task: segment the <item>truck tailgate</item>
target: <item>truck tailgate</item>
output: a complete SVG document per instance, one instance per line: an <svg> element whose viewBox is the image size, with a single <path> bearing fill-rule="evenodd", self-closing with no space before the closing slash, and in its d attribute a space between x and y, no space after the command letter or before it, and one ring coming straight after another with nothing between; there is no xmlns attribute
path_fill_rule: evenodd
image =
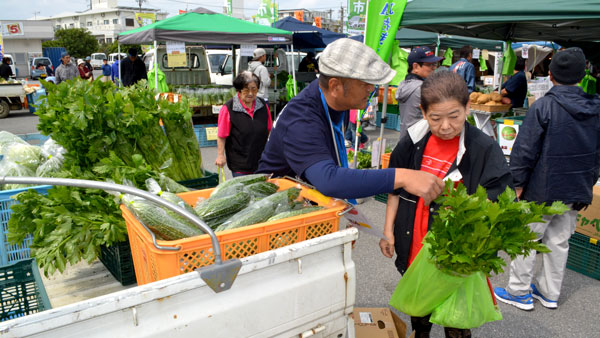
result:
<svg viewBox="0 0 600 338"><path fill-rule="evenodd" d="M193 272L21 318L0 323L0 335L8 337L42 337L46 336L73 337L236 337L291 337L313 329L318 333L312 337L344 337L348 323L348 314L352 311L355 300L355 265L351 258L351 242L357 238L357 230L352 228L242 259L243 266L231 289L220 293L215 293Z"/></svg>
<svg viewBox="0 0 600 338"><path fill-rule="evenodd" d="M25 95L25 92L21 83L16 83L14 84L0 84L0 97L17 97Z"/></svg>

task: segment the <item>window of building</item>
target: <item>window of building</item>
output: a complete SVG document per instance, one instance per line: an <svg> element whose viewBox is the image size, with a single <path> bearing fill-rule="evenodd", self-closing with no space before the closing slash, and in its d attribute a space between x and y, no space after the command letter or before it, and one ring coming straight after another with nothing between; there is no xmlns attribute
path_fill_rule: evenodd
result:
<svg viewBox="0 0 600 338"><path fill-rule="evenodd" d="M109 20L104 20L104 25L108 25L109 24Z"/></svg>
<svg viewBox="0 0 600 338"><path fill-rule="evenodd" d="M106 43L110 44L111 42L112 44L112 38L106 38Z"/></svg>
<svg viewBox="0 0 600 338"><path fill-rule="evenodd" d="M87 24L88 27L90 27L94 24L93 23L92 21L88 21Z"/></svg>
<svg viewBox="0 0 600 338"><path fill-rule="evenodd" d="M118 24L118 22L119 24L118 19L113 19L112 23L114 24Z"/></svg>
<svg viewBox="0 0 600 338"><path fill-rule="evenodd" d="M70 23L69 26L69 28L74 28L74 23Z"/></svg>
<svg viewBox="0 0 600 338"><path fill-rule="evenodd" d="M125 25L129 27L133 27L134 25L134 19L132 18L126 18L125 21Z"/></svg>
<svg viewBox="0 0 600 338"><path fill-rule="evenodd" d="M56 31L57 30L61 29L63 27L60 25L56 25L55 29L56 27Z"/></svg>

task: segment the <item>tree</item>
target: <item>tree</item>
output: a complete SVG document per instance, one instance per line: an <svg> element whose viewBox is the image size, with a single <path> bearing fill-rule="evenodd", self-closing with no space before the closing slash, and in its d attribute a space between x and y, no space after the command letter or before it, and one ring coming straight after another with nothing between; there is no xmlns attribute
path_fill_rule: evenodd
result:
<svg viewBox="0 0 600 338"><path fill-rule="evenodd" d="M118 51L118 42L116 39L113 43L107 44L101 44L99 50L107 55L113 53L117 53ZM122 45L121 46L121 52L123 53L127 53L129 49L130 48L134 47L138 49L140 51L142 50L141 45L128 45L124 44Z"/></svg>
<svg viewBox="0 0 600 338"><path fill-rule="evenodd" d="M60 29L55 32L55 40L51 41L47 41L43 43L43 47L57 47L55 46L65 47L72 57L79 58L83 58L90 55L98 50L99 44L95 37L85 28L70 28L68 29Z"/></svg>

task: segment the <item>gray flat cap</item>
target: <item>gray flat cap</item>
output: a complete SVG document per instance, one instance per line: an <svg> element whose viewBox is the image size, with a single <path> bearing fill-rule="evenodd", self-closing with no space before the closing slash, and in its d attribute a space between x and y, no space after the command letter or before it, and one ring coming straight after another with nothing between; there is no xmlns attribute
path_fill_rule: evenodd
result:
<svg viewBox="0 0 600 338"><path fill-rule="evenodd" d="M378 85L385 84L391 81L397 73L376 54L374 50L362 43L348 38L343 38L335 41L327 46L319 58L319 72L330 77L337 77L357 79L371 84Z"/></svg>

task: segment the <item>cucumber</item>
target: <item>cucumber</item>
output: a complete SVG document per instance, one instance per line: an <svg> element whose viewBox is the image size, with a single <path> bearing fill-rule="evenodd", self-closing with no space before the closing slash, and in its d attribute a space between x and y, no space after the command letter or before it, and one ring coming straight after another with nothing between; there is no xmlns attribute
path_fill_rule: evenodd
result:
<svg viewBox="0 0 600 338"><path fill-rule="evenodd" d="M224 188L223 188L218 191L214 190L212 194L210 195L209 199L216 199L225 197L236 194L239 192L244 190L245 185L241 183L237 183L235 184L229 185Z"/></svg>
<svg viewBox="0 0 600 338"><path fill-rule="evenodd" d="M205 232L189 223L185 223L172 216L168 211L150 202L136 200L126 204L140 220L154 232L166 240L174 240L201 235Z"/></svg>
<svg viewBox="0 0 600 338"><path fill-rule="evenodd" d="M217 227L216 231L228 230L250 225L260 223L265 221L274 215L276 206L273 202L264 199L256 203L255 203L235 214L224 223Z"/></svg>
<svg viewBox="0 0 600 338"><path fill-rule="evenodd" d="M198 210L198 216L207 223L215 219L223 218L227 216L230 216L243 209L247 206L250 200L250 194L246 192L242 191L234 195L212 200L208 199L207 203L202 204L202 210Z"/></svg>
<svg viewBox="0 0 600 338"><path fill-rule="evenodd" d="M268 219L268 221L272 221L287 218L304 214L316 211L321 210L324 208L320 206L310 206L312 207L307 207L302 209L296 210L292 210L280 213L275 215Z"/></svg>
<svg viewBox="0 0 600 338"><path fill-rule="evenodd" d="M246 175L233 178L226 181L218 185L213 191L212 195L220 193L219 191L227 188L232 185L239 183L245 185L249 185L258 182L262 182L266 181L267 177L265 174L253 174L251 175Z"/></svg>
<svg viewBox="0 0 600 338"><path fill-rule="evenodd" d="M275 184L270 182L258 182L245 186L243 190L249 193L253 196L257 195L261 195L265 197L273 194L276 193L279 188L280 187Z"/></svg>
<svg viewBox="0 0 600 338"><path fill-rule="evenodd" d="M269 200L274 204L276 209L274 214L277 214L285 211L289 211L294 202L298 197L301 190L297 188L293 187L283 191L278 192L267 197L262 200Z"/></svg>

